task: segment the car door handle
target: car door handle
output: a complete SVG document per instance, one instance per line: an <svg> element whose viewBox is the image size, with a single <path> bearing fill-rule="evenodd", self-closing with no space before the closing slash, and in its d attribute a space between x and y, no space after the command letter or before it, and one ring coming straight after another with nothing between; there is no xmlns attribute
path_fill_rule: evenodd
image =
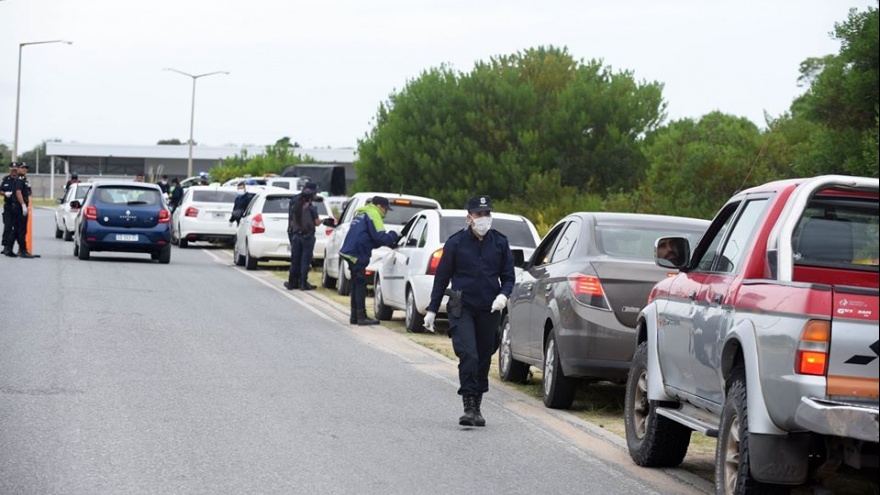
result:
<svg viewBox="0 0 880 495"><path fill-rule="evenodd" d="M693 301L694 300L695 300L697 292L695 290L690 292L689 291L688 298Z"/></svg>

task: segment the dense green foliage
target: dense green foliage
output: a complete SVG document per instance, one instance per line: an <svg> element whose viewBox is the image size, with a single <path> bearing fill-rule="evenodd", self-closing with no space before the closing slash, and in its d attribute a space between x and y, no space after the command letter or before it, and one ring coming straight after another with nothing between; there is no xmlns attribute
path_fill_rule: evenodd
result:
<svg viewBox="0 0 880 495"><path fill-rule="evenodd" d="M307 155L300 155L296 153L297 145L291 142L289 137L280 138L274 145L266 145L264 153L253 156L249 156L244 148L240 154L224 160L222 165L212 168L210 172L212 179L222 183L234 178L246 176L261 177L267 175L280 174L286 166L298 164L315 163L314 159Z"/></svg>

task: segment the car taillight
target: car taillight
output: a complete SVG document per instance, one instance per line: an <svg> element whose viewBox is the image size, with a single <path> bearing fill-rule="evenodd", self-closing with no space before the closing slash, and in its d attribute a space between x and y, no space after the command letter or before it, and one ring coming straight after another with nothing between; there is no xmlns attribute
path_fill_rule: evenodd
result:
<svg viewBox="0 0 880 495"><path fill-rule="evenodd" d="M443 248L440 248L432 253L429 259L429 264L426 273L428 275L436 275L436 272L443 254Z"/></svg>
<svg viewBox="0 0 880 495"><path fill-rule="evenodd" d="M170 221L171 216L169 210L165 209L161 209L159 213L158 220L159 223L169 223Z"/></svg>
<svg viewBox="0 0 880 495"><path fill-rule="evenodd" d="M568 279L569 285L576 300L581 303L590 306L602 309L610 309L608 304L600 281L598 277L577 273L569 276Z"/></svg>
<svg viewBox="0 0 880 495"><path fill-rule="evenodd" d="M796 356L795 368L795 372L799 374L824 376L826 372L830 338L830 323L825 320L809 320L804 326L799 339Z"/></svg>
<svg viewBox="0 0 880 495"><path fill-rule="evenodd" d="M185 214L186 217L197 217L198 215L199 210L196 208L191 206L186 209Z"/></svg>
<svg viewBox="0 0 880 495"><path fill-rule="evenodd" d="M251 233L254 234L265 233L265 227L262 216L261 214L258 214L253 217L251 224Z"/></svg>
<svg viewBox="0 0 880 495"><path fill-rule="evenodd" d="M334 229L332 228L327 228L325 231L325 235L329 237L332 233Z"/></svg>
<svg viewBox="0 0 880 495"><path fill-rule="evenodd" d="M97 208L94 206L90 206L86 207L84 212L84 216L86 220L97 220Z"/></svg>

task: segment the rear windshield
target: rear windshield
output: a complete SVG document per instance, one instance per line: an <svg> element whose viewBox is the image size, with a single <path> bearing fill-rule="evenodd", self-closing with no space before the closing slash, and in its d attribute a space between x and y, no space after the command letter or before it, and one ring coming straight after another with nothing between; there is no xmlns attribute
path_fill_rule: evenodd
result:
<svg viewBox="0 0 880 495"><path fill-rule="evenodd" d="M677 229L674 227L658 229L648 229L626 226L605 226L597 225L596 230L596 244L600 252L613 257L639 258L649 260L654 259L654 244L659 237L685 237L691 246L695 246L703 234L703 230L696 231L692 230Z"/></svg>
<svg viewBox="0 0 880 495"><path fill-rule="evenodd" d="M193 191L193 202L210 203L234 203L234 202L238 194L234 191L210 190L206 190L202 191Z"/></svg>
<svg viewBox="0 0 880 495"><path fill-rule="evenodd" d="M525 248L534 248L536 243L528 224L522 220L514 220L493 218L492 223L492 228L499 231L507 237L509 245ZM453 234L466 227L465 217L442 217L440 222L441 226L441 240L445 243L448 238Z"/></svg>
<svg viewBox="0 0 880 495"><path fill-rule="evenodd" d="M391 210L389 210L383 220L384 223L401 225L406 224L413 215L419 211L427 209L438 209L437 205L430 203L423 203L413 202L406 200L391 200ZM406 201L407 204L400 204L395 201Z"/></svg>
<svg viewBox="0 0 880 495"><path fill-rule="evenodd" d="M161 205L161 192L157 189L150 189L133 186L105 186L97 188L96 193L98 202L108 205L143 206L156 206Z"/></svg>
<svg viewBox="0 0 880 495"><path fill-rule="evenodd" d="M878 225L878 204L875 200L862 200L850 198L817 197L810 202L793 235L794 263L802 265L844 267L859 268L878 267L878 248L880 229Z"/></svg>
<svg viewBox="0 0 880 495"><path fill-rule="evenodd" d="M289 196L268 196L263 206L262 213L279 213L288 214L289 210L290 202L293 197ZM322 201L318 201L313 203L315 205L320 216L328 216L329 214L326 204Z"/></svg>

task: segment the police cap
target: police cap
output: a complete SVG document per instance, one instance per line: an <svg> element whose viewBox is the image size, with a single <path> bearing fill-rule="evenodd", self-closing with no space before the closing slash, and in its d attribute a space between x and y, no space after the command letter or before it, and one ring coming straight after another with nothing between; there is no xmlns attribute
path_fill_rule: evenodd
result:
<svg viewBox="0 0 880 495"><path fill-rule="evenodd" d="M486 195L478 196L472 197L467 200L466 208L469 213L480 212L492 212L491 197Z"/></svg>
<svg viewBox="0 0 880 495"><path fill-rule="evenodd" d="M382 196L376 196L372 198L372 203L377 206L382 206L385 210L390 211L392 210L390 203L388 199Z"/></svg>

